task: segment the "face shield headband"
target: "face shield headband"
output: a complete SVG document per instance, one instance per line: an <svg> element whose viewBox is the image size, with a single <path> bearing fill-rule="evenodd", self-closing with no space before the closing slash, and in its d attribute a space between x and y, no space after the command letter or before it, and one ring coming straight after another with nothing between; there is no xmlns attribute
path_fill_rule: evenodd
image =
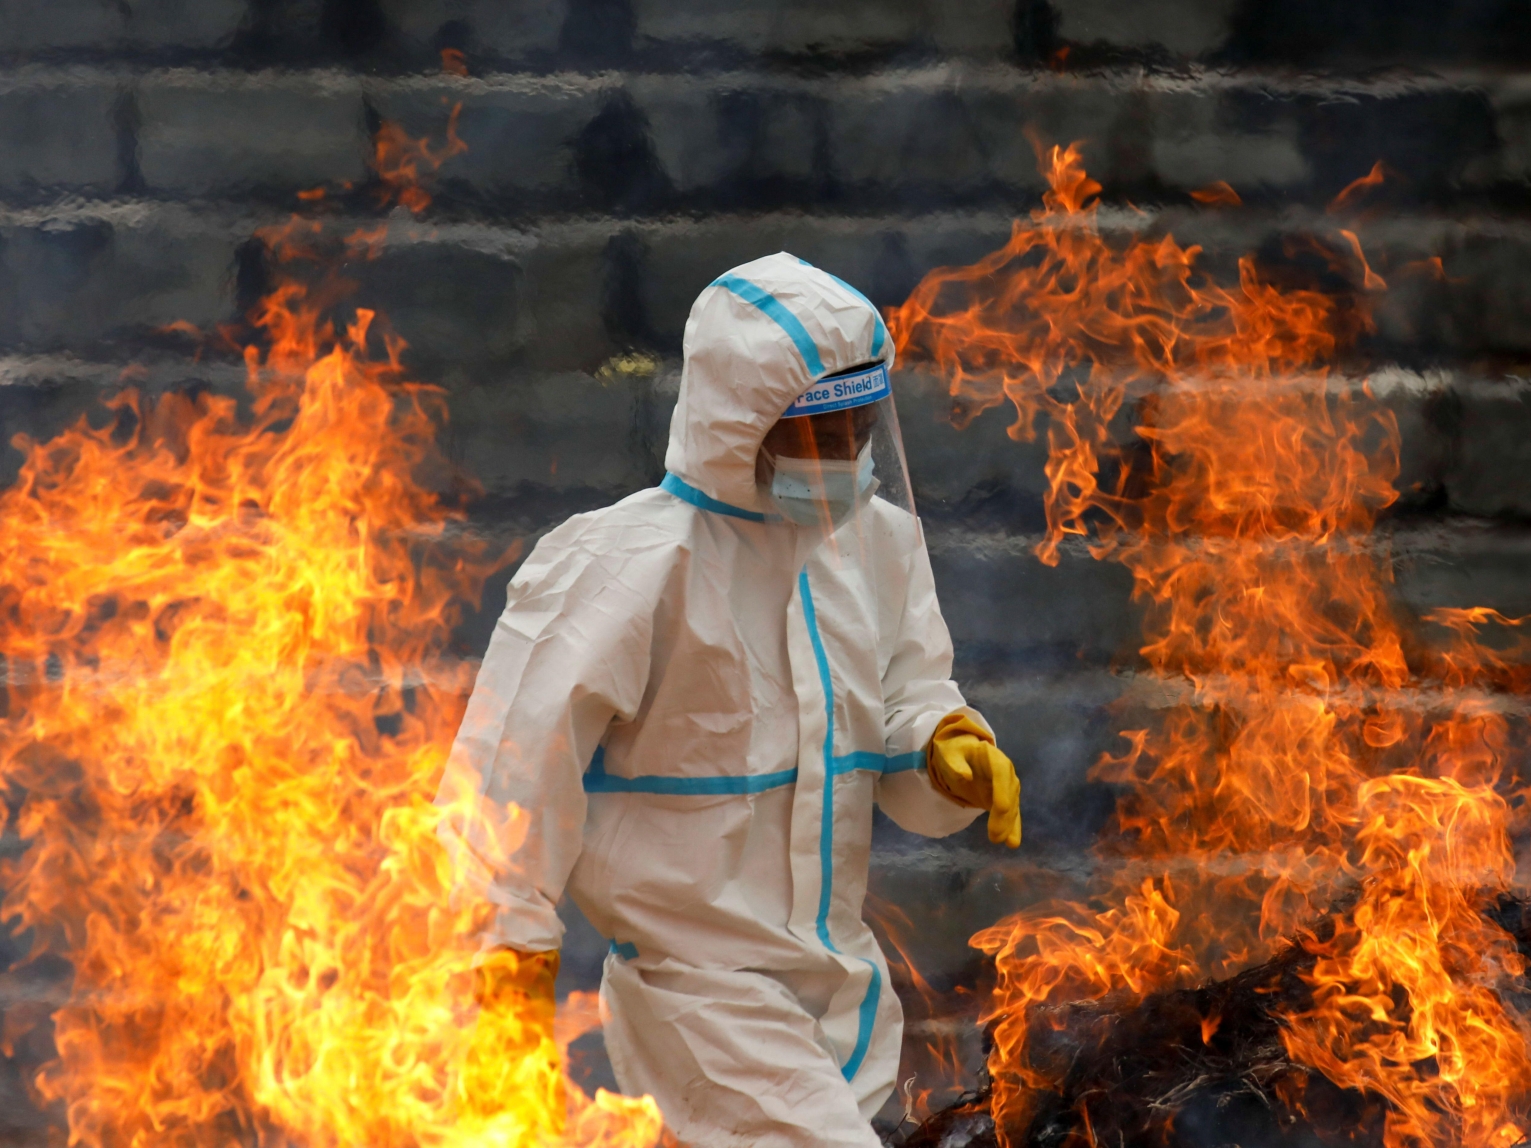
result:
<svg viewBox="0 0 1531 1148"><path fill-rule="evenodd" d="M886 364L879 363L868 368L819 380L802 393L782 414L782 418L798 417L849 409L891 398L892 393Z"/></svg>

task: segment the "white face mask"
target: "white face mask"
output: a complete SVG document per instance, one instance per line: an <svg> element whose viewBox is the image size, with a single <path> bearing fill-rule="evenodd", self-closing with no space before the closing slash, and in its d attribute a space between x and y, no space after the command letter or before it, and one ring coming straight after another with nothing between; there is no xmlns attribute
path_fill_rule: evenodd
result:
<svg viewBox="0 0 1531 1148"><path fill-rule="evenodd" d="M860 451L856 460L831 460L812 458L775 457L765 452L775 469L769 493L783 516L796 523L807 526L822 524L827 519L830 524L837 525L844 520L874 483L870 443Z"/></svg>

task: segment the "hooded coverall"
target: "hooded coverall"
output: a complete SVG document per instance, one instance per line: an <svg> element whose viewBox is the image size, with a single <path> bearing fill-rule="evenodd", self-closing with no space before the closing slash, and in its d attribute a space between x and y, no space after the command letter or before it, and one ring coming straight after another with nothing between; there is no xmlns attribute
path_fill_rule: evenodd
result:
<svg viewBox="0 0 1531 1148"><path fill-rule="evenodd" d="M816 378L894 355L876 309L839 279L782 253L737 268L705 289L690 312L663 485L569 520L544 537L513 579L448 766L442 801L470 790L480 802L519 806L527 820L524 841L497 861L482 818L450 819L443 836L498 912L486 943L535 952L558 948L564 930L554 908L565 890L611 942L602 984L608 1053L624 1092L652 1094L680 1140L708 1148L795 1148L879 1145L868 1122L895 1086L903 1020L882 953L862 917L874 803L904 829L933 837L955 833L978 815L935 791L924 768L926 743L943 715L968 709L951 676L952 651L917 519L877 497L866 504L858 546L838 545L821 530L777 520L756 481L756 454L767 429Z"/></svg>

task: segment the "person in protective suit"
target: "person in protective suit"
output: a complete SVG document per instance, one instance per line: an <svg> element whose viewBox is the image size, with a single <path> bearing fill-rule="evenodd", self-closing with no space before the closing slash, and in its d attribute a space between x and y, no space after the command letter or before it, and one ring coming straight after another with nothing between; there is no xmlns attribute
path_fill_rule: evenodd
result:
<svg viewBox="0 0 1531 1148"><path fill-rule="evenodd" d="M878 311L848 284L786 253L742 265L705 288L690 312L662 485L566 522L543 538L512 581L443 780L444 841L496 913L479 972L483 1007L519 1007L551 1026L552 988L563 927L554 909L565 890L611 942L602 984L606 1046L623 1091L651 1094L682 1143L708 1147L878 1146L868 1120L889 1097L898 1070L902 1017L882 953L862 917L874 803L906 831L945 837L987 809L991 841L1020 844L1019 781L987 725L950 680L952 652L909 488L888 375L894 350ZM473 806L523 811L525 836L507 855Z"/></svg>

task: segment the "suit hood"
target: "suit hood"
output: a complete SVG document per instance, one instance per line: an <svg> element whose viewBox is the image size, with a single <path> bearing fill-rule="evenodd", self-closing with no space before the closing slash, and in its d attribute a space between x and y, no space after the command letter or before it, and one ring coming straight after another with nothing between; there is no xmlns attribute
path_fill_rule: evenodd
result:
<svg viewBox="0 0 1531 1148"><path fill-rule="evenodd" d="M818 379L878 360L892 366L894 350L883 321L871 303L850 285L790 254L778 253L738 266L708 285L693 305L685 328L683 373L666 455L666 469L714 500L747 510L766 511L770 508L755 486L755 462L762 439L789 404Z"/></svg>

